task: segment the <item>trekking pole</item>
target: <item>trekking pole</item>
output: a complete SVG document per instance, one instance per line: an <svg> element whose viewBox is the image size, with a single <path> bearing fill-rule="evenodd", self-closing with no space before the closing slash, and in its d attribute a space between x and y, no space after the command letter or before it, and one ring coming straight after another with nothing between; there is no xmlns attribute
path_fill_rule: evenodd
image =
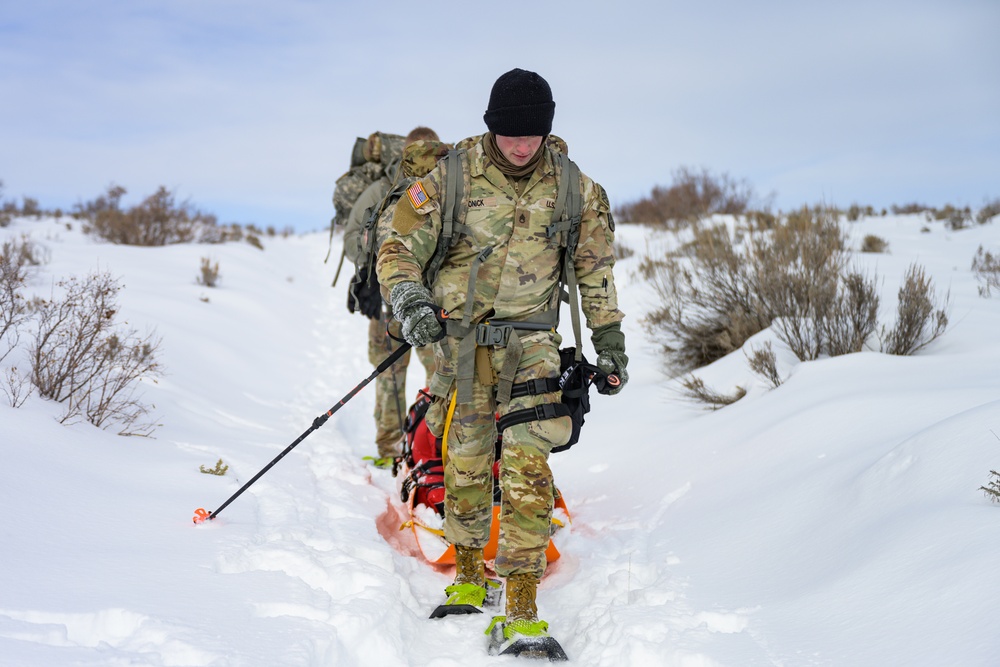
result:
<svg viewBox="0 0 1000 667"><path fill-rule="evenodd" d="M407 352L412 346L408 343L404 342L381 362L372 373L355 387L336 404L327 411L314 419L312 425L293 442L288 446L216 510L209 512L202 508L197 509L193 518L195 524L213 520L218 514L237 498L296 446L313 432L323 426L330 417L374 379L387 369Z"/></svg>

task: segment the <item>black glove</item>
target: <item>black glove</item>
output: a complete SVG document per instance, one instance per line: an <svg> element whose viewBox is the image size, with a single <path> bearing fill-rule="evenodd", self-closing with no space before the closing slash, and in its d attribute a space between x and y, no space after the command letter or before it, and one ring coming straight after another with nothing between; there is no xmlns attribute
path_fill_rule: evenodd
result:
<svg viewBox="0 0 1000 667"><path fill-rule="evenodd" d="M370 319L376 320L380 319L382 311L382 300L376 272L368 267L361 267L352 278L349 288L347 306L350 313L359 312Z"/></svg>

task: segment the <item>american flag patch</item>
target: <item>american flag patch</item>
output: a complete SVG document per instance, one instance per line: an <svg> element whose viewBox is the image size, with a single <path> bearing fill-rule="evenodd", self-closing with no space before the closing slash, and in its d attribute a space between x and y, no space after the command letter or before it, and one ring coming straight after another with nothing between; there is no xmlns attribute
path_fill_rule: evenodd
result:
<svg viewBox="0 0 1000 667"><path fill-rule="evenodd" d="M421 183L418 181L408 188L407 193L414 208L417 209L419 208L428 201L428 197Z"/></svg>

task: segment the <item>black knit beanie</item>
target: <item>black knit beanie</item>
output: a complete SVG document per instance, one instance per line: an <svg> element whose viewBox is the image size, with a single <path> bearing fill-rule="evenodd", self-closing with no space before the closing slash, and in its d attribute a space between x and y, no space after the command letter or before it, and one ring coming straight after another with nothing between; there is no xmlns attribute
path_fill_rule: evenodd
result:
<svg viewBox="0 0 1000 667"><path fill-rule="evenodd" d="M484 115L484 121L492 134L511 137L532 136L547 136L551 131L555 105L549 84L537 73L515 68L499 77L494 84L491 93L488 108Z"/></svg>

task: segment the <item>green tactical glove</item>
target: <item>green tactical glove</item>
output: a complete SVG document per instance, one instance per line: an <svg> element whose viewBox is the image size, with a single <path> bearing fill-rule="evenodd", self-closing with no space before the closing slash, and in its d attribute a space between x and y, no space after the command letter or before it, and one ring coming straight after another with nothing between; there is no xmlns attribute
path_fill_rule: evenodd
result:
<svg viewBox="0 0 1000 667"><path fill-rule="evenodd" d="M596 364L600 371L605 374L605 378L595 383L599 393L607 395L614 395L620 392L628 382L629 377L626 369L629 357L625 354L625 341L620 323L612 323L594 330L592 337L592 342L598 354Z"/></svg>
<svg viewBox="0 0 1000 667"><path fill-rule="evenodd" d="M437 307L431 294L422 284L412 281L397 283L391 290L390 299L394 317L401 323L401 331L404 339L414 347L421 347L441 339L446 334L436 315Z"/></svg>

